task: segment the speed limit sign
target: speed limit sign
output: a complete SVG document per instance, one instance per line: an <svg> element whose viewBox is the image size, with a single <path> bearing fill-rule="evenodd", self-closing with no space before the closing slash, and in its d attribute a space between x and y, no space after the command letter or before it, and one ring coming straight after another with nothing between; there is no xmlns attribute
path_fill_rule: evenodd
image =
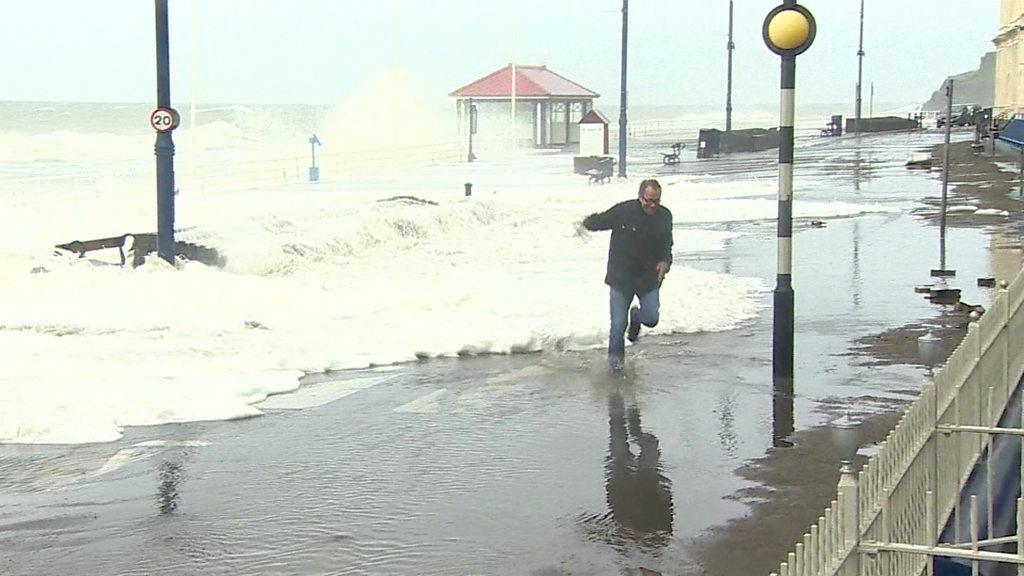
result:
<svg viewBox="0 0 1024 576"><path fill-rule="evenodd" d="M169 108L161 107L154 110L151 114L150 119L150 123L154 130L161 133L169 132L177 127L179 123L179 115L176 110Z"/></svg>

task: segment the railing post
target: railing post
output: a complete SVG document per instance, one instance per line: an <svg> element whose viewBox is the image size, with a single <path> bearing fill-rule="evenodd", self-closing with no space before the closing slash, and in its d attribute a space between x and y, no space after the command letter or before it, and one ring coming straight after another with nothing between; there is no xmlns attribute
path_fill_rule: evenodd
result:
<svg viewBox="0 0 1024 576"><path fill-rule="evenodd" d="M1001 324L1000 335L1001 348L1003 352L1003 360L1002 389L1004 393L1002 399L1007 404L1012 395L1017 382L1011 382L1010 371L1010 355L1012 349L1010 345L1010 296L1007 287L1000 287L998 292L997 299L1003 301L1001 318L999 319Z"/></svg>
<svg viewBox="0 0 1024 576"><path fill-rule="evenodd" d="M967 333L964 340L970 342L970 351L974 361L974 366L968 378L971 383L976 405L976 413L971 415L976 423L982 422L984 418L982 396L983 398L983 385L987 375L982 368L982 353L983 345L981 332L977 321L970 321L968 325ZM973 454L969 455L972 460L980 453L984 445L983 435L973 433L970 437Z"/></svg>
<svg viewBox="0 0 1024 576"><path fill-rule="evenodd" d="M971 351L975 360L980 360L982 353L982 347L981 336L978 332L979 328L978 322L974 321L968 322L967 333L965 337L965 341L972 333L976 333L971 346Z"/></svg>
<svg viewBox="0 0 1024 576"><path fill-rule="evenodd" d="M938 509L939 487L939 444L940 434L937 430L940 416L939 411L939 398L938 389L933 376L926 376L923 383L921 398L931 404L928 416L929 441L931 444L929 468L927 472L929 480L928 484L930 488L926 498L926 507L930 506L932 510ZM935 539L938 529L935 520L930 518L928 521L927 544L934 546Z"/></svg>
<svg viewBox="0 0 1024 576"><path fill-rule="evenodd" d="M859 488L856 472L851 470L842 472L838 486L838 507L840 512L842 534L843 549L848 550L849 554L842 566L842 574L852 576L860 574L860 555L857 549L860 539Z"/></svg>
<svg viewBox="0 0 1024 576"><path fill-rule="evenodd" d="M987 515L986 538L993 538L992 530L994 517L994 508L993 501L994 489L992 481L993 475L993 445L994 439L993 434L985 434L986 468L986 507ZM988 386L985 426L995 426L999 423L995 421L993 405L994 401L994 394L995 390L993 386Z"/></svg>
<svg viewBox="0 0 1024 576"><path fill-rule="evenodd" d="M1024 556L1024 498L1017 498L1017 555L1020 556ZM1024 564L1017 564L1017 572L1018 576L1024 576Z"/></svg>
<svg viewBox="0 0 1024 576"><path fill-rule="evenodd" d="M928 527L926 545L933 549L936 546L938 533L935 493L931 491L926 491L926 523ZM933 576L934 572L934 556L927 556L926 576Z"/></svg>

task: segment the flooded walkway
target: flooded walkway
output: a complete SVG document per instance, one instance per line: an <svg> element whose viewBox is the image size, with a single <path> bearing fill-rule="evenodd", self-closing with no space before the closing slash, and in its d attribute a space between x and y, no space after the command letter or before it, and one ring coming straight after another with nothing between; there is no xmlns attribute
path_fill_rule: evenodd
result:
<svg viewBox="0 0 1024 576"><path fill-rule="evenodd" d="M906 364L874 365L848 353L858 339L904 324L936 317L943 311L913 292L937 261L938 231L913 211L940 188L936 177L903 168L907 153L939 142L938 133L808 142L798 150L795 199L880 204L895 210L827 221L821 228L799 219L795 225L796 396L791 404L773 404L771 385L771 292L775 270L775 223L758 221L721 224L720 229L739 233L722 248L684 256L674 264L762 280L764 306L757 318L725 332L646 337L629 349L626 378L608 377L602 350L433 360L310 378L297 393L268 398L261 418L128 429L119 442L68 447L0 445L0 572L12 574L636 574L643 567L668 574L700 573L693 544L715 527L746 514L750 506L731 496L754 485L735 471L803 431L823 424L840 404L860 414L888 413L914 396L922 369ZM773 153L705 162L685 161L676 170L714 182L775 177ZM981 229L951 229L948 258L965 280L989 274L988 239ZM687 210L687 199L669 186L663 201L678 216ZM965 284L964 300L987 303L987 291ZM660 145L652 142L631 152L644 159Z"/></svg>

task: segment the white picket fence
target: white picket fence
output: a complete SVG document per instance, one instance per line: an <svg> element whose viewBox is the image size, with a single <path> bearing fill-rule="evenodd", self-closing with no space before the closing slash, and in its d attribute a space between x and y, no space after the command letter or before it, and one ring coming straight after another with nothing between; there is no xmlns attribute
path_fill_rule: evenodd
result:
<svg viewBox="0 0 1024 576"><path fill-rule="evenodd" d="M932 556L965 558L973 563L976 574L979 560L1017 564L1019 574L1024 574L1024 505L1017 499L1017 535L998 539L978 532L984 513L991 528L993 515L992 483L988 481L985 509L960 510L960 492L985 449L990 451L994 434L1022 434L1021 430L995 428L1024 372L1024 271L999 293L980 321L970 324L966 336L933 378L925 378L919 396L885 440L881 448L856 475L844 474L840 481L836 497L772 576L853 575L916 576L932 572ZM937 539L950 516L958 518L970 513L972 529L966 534L956 533L955 542L939 543ZM1017 554L985 551L986 546L1016 542Z"/></svg>

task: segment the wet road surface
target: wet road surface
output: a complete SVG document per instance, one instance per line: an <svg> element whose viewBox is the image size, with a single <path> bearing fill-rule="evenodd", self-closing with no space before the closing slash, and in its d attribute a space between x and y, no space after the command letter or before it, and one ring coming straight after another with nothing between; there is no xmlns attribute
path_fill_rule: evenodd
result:
<svg viewBox="0 0 1024 576"><path fill-rule="evenodd" d="M939 142L936 134L815 142L798 150L796 198L881 203L902 211L831 220L821 229L795 223L796 397L772 402L769 290L759 317L732 331L645 338L629 350L626 378L608 377L602 351L431 360L406 365L312 377L297 394L269 398L259 419L129 429L117 443L85 446L0 446L0 574L635 574L641 566L671 574L697 572L689 544L710 528L746 513L746 505L726 497L749 485L733 471L794 431L823 423L822 403L845 402L859 411L884 411L889 402L914 395L923 371L914 365L868 366L846 353L857 338L940 312L914 291L937 261L938 232L911 211L940 188L935 176L909 172L901 165L907 153ZM724 223L719 228L744 232L721 250L680 257L677 264L761 279L770 290L775 280L774 222ZM714 180L775 175L774 152L710 162L687 161L670 169ZM946 245L962 279L988 274L984 232L953 229ZM965 285L964 300L987 301L987 292Z"/></svg>

